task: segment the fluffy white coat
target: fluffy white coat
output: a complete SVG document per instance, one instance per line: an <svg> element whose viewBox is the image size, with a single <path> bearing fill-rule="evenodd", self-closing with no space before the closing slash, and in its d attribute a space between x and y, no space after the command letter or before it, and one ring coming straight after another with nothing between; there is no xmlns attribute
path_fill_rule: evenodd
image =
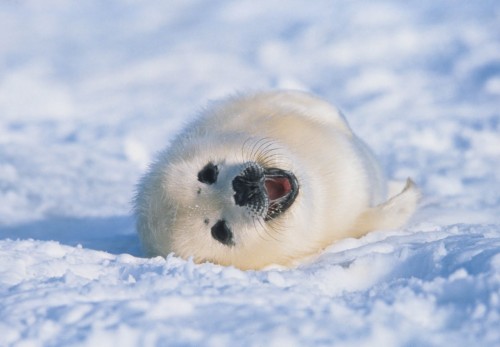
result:
<svg viewBox="0 0 500 347"><path fill-rule="evenodd" d="M294 91L277 91L232 97L214 104L186 128L158 158L140 182L136 199L137 228L145 251L150 256L174 253L185 258L191 257L197 262L208 261L225 265L233 265L242 269L258 269L274 263L290 267L302 259L316 253L337 240L349 237L359 237L374 229L397 228L404 224L415 210L419 196L418 190L409 179L401 191L388 199L388 184L376 159L367 146L352 132L342 114L328 103L308 94ZM235 204L232 181L245 167L247 162L256 162L265 167L275 167L295 173L301 190L288 210L274 219L266 221L250 213L243 207ZM226 220L233 233L233 245L227 246L213 238L210 231L214 223L222 219ZM197 174L209 162L215 163L219 171L217 182L208 185L199 181Z"/></svg>

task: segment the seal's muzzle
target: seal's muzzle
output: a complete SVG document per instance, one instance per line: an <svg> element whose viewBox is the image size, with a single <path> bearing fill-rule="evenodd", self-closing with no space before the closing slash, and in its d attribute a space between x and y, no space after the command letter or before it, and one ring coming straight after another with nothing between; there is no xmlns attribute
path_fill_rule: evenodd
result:
<svg viewBox="0 0 500 347"><path fill-rule="evenodd" d="M263 168L256 163L252 163L233 179L232 185L234 192L234 200L237 205L247 207L254 213L262 217L267 221L275 218L279 215L287 210L293 203L298 193L299 187L298 182L295 176L292 172L276 168Z"/></svg>

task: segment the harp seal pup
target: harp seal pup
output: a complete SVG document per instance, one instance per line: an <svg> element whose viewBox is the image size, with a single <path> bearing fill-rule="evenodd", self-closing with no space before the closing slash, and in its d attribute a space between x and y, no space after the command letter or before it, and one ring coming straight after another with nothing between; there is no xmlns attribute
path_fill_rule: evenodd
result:
<svg viewBox="0 0 500 347"><path fill-rule="evenodd" d="M184 129L158 157L138 184L135 205L137 228L144 250L148 256L165 256L172 252L183 258L191 258L198 263L207 261L223 265L232 265L241 269L260 269L271 264L294 266L302 259L317 253L337 240L350 237L359 237L374 229L388 229L401 227L415 210L419 197L419 191L410 179L388 197L388 184L377 161L367 145L352 132L342 114L330 104L309 94L296 91L274 91L235 96L215 103Z"/></svg>

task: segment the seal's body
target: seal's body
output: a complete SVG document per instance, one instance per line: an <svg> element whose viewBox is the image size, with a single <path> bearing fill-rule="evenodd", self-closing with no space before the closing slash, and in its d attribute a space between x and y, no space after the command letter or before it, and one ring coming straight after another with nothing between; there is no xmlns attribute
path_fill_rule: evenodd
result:
<svg viewBox="0 0 500 347"><path fill-rule="evenodd" d="M215 104L187 127L159 157L139 184L136 200L137 228L147 255L166 255L171 252L185 258L192 257L197 262L207 261L247 269L258 269L270 264L292 265L302 258L314 254L337 240L348 237L358 237L374 229L396 228L404 224L414 211L419 197L418 190L409 179L401 192L387 200L387 183L376 159L367 146L354 135L339 111L324 101L305 93L288 91L277 91L230 98Z"/></svg>

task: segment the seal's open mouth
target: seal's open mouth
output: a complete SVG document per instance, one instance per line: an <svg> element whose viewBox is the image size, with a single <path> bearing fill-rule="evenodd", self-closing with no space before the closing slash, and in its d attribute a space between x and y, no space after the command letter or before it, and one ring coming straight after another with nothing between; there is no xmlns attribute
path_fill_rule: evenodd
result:
<svg viewBox="0 0 500 347"><path fill-rule="evenodd" d="M265 219L267 221L275 218L279 215L287 210L293 203L298 194L299 188L298 182L295 176L292 172L274 168L264 169L264 185L269 201L269 205Z"/></svg>

